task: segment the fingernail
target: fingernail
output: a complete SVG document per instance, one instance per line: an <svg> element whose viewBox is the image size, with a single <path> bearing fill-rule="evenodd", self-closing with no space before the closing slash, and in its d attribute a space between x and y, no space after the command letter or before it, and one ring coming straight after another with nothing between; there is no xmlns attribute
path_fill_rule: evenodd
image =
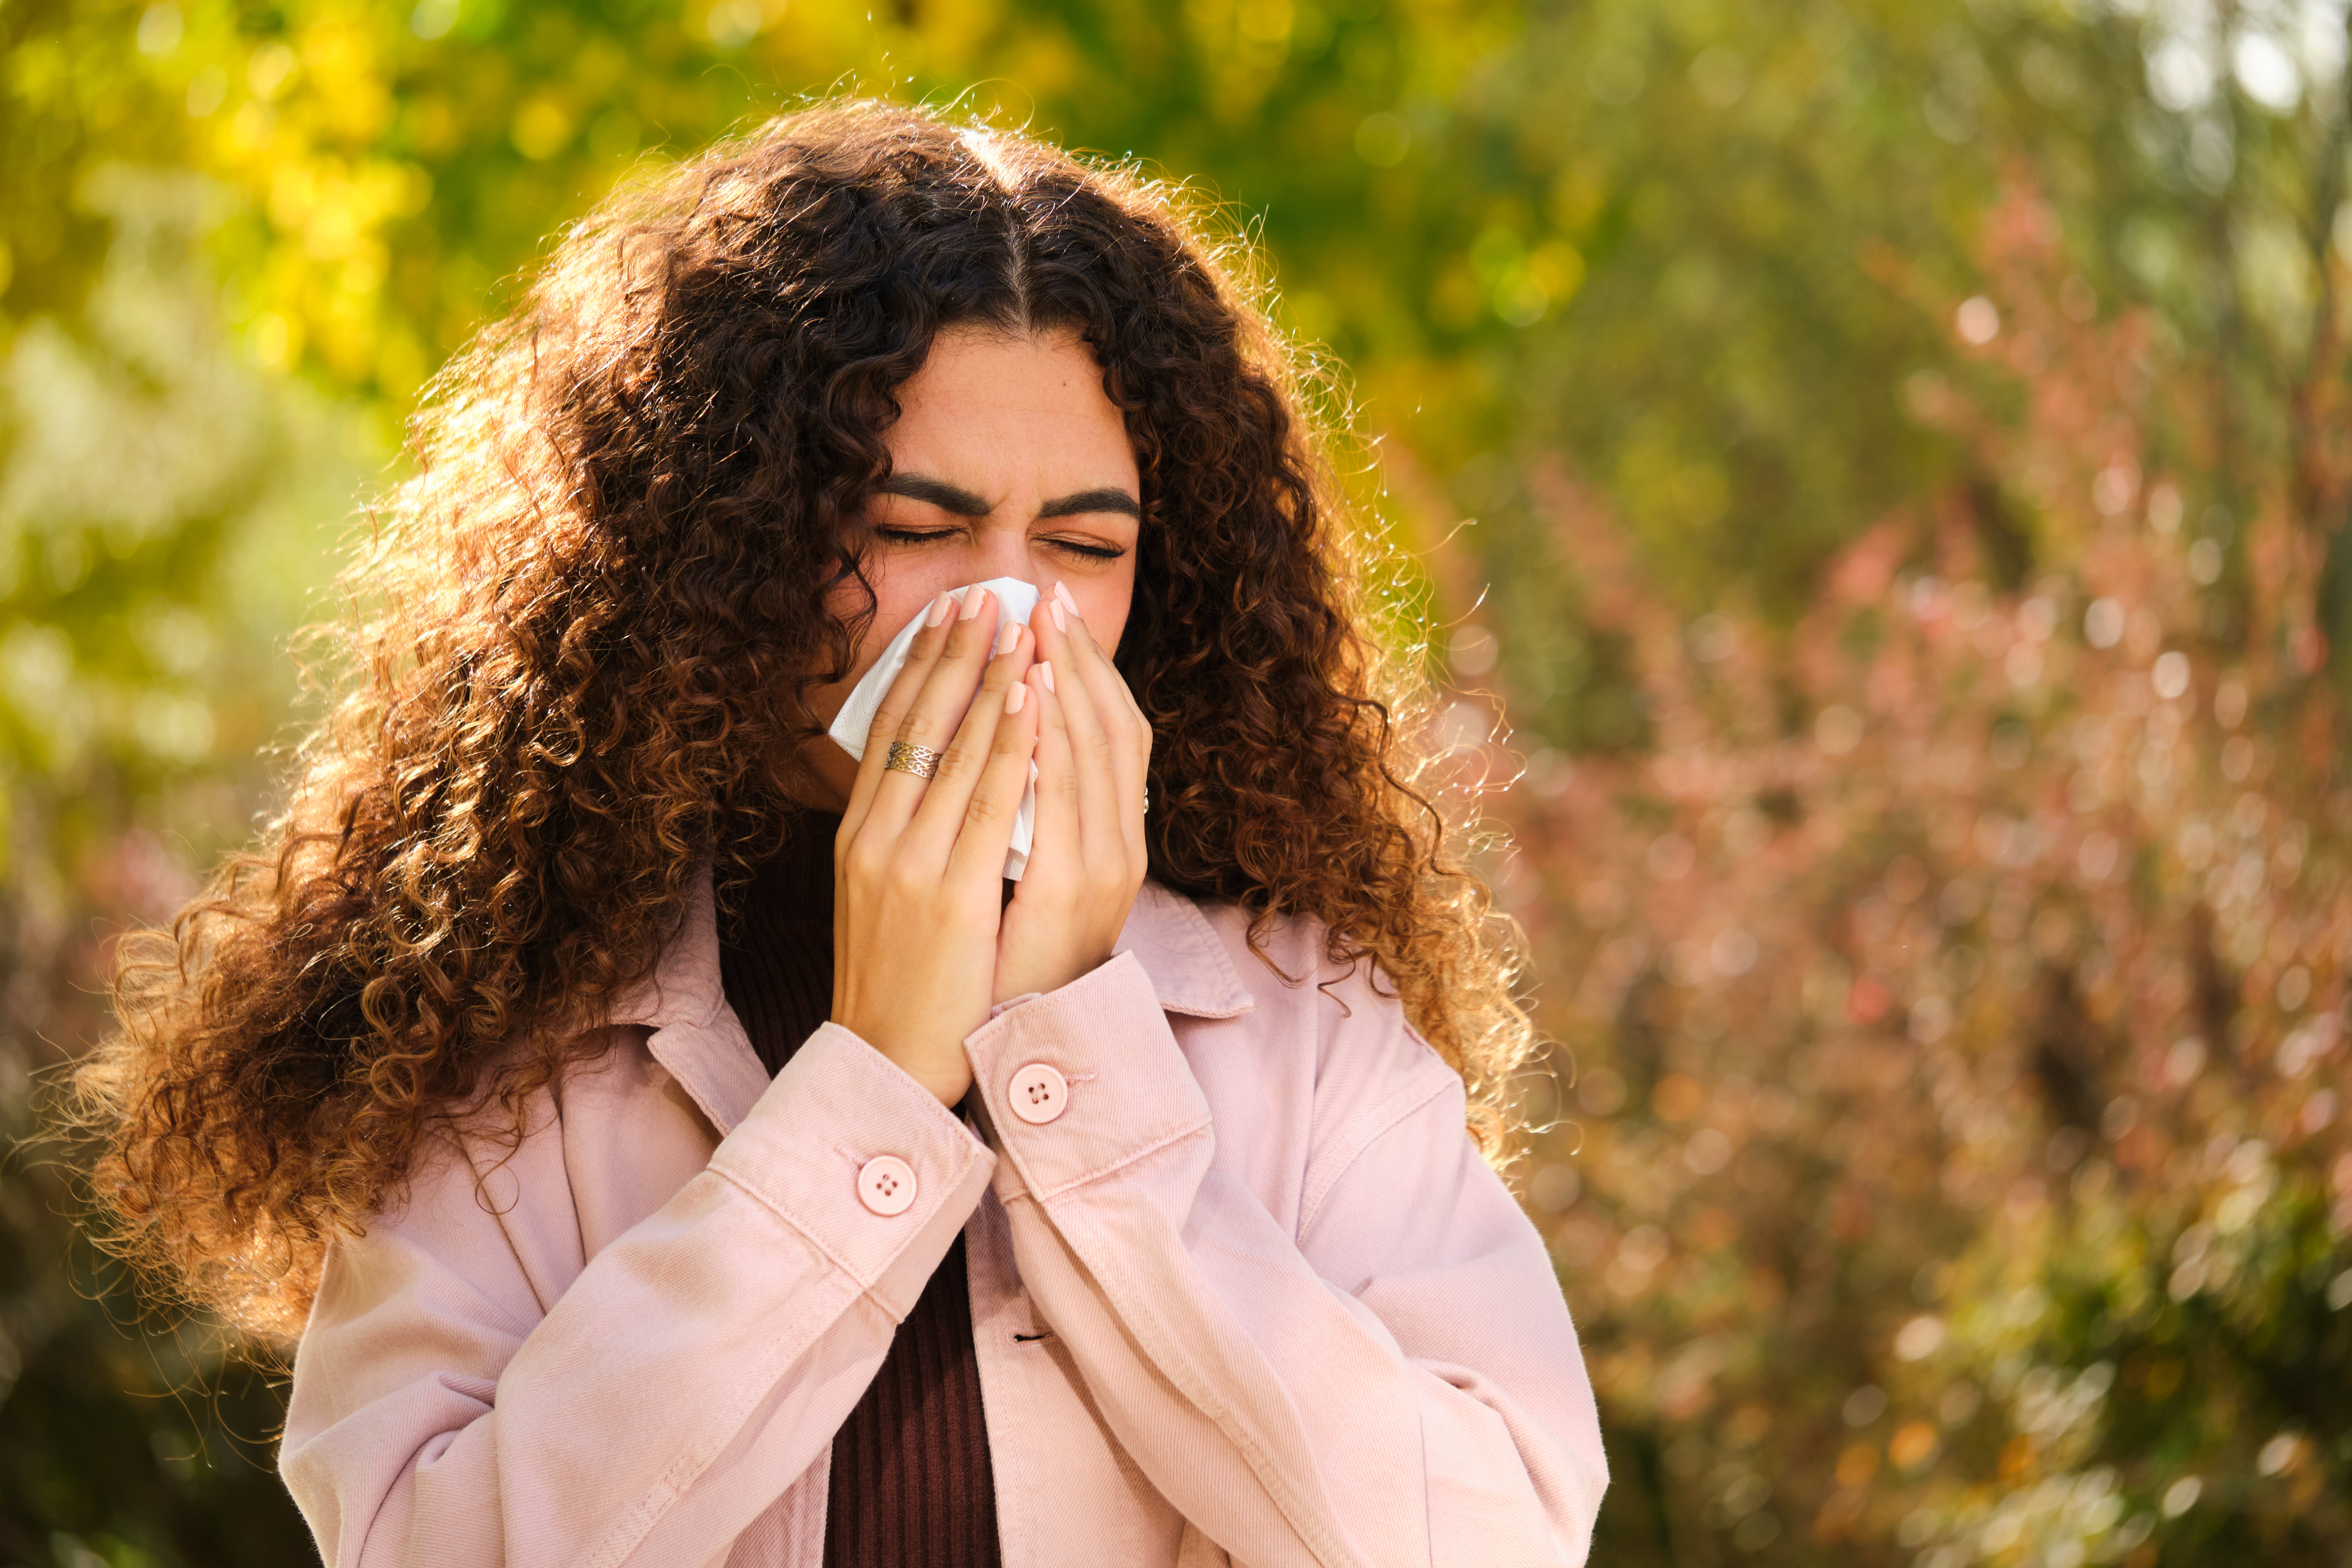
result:
<svg viewBox="0 0 2352 1568"><path fill-rule="evenodd" d="M1008 715L1019 713L1026 703L1027 689L1025 682L1015 681L1009 687L1006 695L1004 710Z"/></svg>
<svg viewBox="0 0 2352 1568"><path fill-rule="evenodd" d="M927 617L926 626L936 628L946 620L954 602L950 595L943 590L933 602Z"/></svg>
<svg viewBox="0 0 2352 1568"><path fill-rule="evenodd" d="M1063 605L1058 599L1049 603L1049 611L1057 629L1066 634L1067 625Z"/></svg>
<svg viewBox="0 0 2352 1568"><path fill-rule="evenodd" d="M1050 692L1056 691L1054 671L1050 662L1041 662L1037 667L1045 688Z"/></svg>
<svg viewBox="0 0 2352 1568"><path fill-rule="evenodd" d="M1070 614L1079 616L1082 620L1082 613L1076 601L1063 581L1057 580L1054 588L1055 596L1066 607Z"/></svg>
<svg viewBox="0 0 2352 1568"><path fill-rule="evenodd" d="M962 620L969 620L976 617L988 595L988 590L976 587L966 591L959 618Z"/></svg>
<svg viewBox="0 0 2352 1568"><path fill-rule="evenodd" d="M1007 622L1000 631L994 649L995 655L1000 657L1011 651L1017 646L1022 627L1019 622Z"/></svg>

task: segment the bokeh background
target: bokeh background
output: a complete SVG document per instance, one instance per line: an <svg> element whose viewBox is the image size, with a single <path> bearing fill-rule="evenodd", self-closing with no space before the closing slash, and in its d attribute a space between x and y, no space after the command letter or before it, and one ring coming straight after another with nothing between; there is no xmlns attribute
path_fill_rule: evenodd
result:
<svg viewBox="0 0 2352 1568"><path fill-rule="evenodd" d="M1501 904L1524 925L1551 1070L1528 1076L1523 1187L1584 1331L1614 1466L1598 1563L2311 1564L2352 1562L2352 1182L2343 1093L2352 621L2343 295L2351 241L2344 0L0 0L0 1135L25 1138L58 1066L102 1030L108 945L128 922L163 919L261 809L307 706L285 646L323 597L356 499L397 473L401 424L425 378L504 300L551 235L627 172L813 93L846 88L955 102L1189 182L1268 254L1279 317L1345 369L1364 495L1394 533L1402 594L1428 614L1437 743L1517 847L1486 856ZM30 1143L0 1173L0 1560L79 1567L311 1561L268 1461L281 1387L198 1323L149 1318L72 1233L55 1148Z"/></svg>

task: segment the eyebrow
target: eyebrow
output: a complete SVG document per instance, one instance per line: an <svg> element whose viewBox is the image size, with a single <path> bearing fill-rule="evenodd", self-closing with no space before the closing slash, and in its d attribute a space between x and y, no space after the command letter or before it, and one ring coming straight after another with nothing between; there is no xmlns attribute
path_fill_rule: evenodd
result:
<svg viewBox="0 0 2352 1568"><path fill-rule="evenodd" d="M955 515L976 518L988 516L993 508L975 493L943 480L913 475L894 475L876 487L878 493L893 495L934 505Z"/></svg>
<svg viewBox="0 0 2352 1568"><path fill-rule="evenodd" d="M956 516L983 518L993 510L990 503L972 491L941 479L918 475L893 475L877 486L877 492L931 504ZM1096 513L1114 513L1139 520L1139 503L1134 496L1116 487L1101 487L1074 493L1045 502L1037 512L1037 521Z"/></svg>
<svg viewBox="0 0 2352 1568"><path fill-rule="evenodd" d="M1103 487L1077 492L1046 502L1040 508L1037 517L1039 521L1092 513L1116 513L1140 520L1139 505L1136 498L1115 487Z"/></svg>

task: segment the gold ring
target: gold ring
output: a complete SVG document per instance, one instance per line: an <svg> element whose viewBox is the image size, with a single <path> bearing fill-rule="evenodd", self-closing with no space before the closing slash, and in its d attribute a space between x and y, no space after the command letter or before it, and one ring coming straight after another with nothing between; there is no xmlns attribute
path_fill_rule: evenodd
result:
<svg viewBox="0 0 2352 1568"><path fill-rule="evenodd" d="M898 771L928 781L934 775L942 758L940 752L903 741L895 741L890 744L886 757L885 771Z"/></svg>

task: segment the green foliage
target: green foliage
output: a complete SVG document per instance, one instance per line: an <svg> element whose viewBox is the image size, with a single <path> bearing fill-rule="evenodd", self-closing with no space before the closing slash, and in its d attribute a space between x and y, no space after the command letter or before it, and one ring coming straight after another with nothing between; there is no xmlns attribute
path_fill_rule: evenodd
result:
<svg viewBox="0 0 2352 1568"><path fill-rule="evenodd" d="M0 1136L29 1131L32 1079L100 1032L108 942L127 921L166 919L257 808L299 700L282 648L326 578L331 545L435 368L509 298L548 237L644 160L674 156L807 95L844 88L956 102L1187 181L1268 249L1281 318L1338 360L1461 682L1493 681L1538 762L1507 807L1526 851L1497 875L1538 943L1548 1021L1587 1061L1584 1152L1543 1145L1535 1193L1592 1340L1618 1471L1603 1550L1615 1562L2062 1561L2072 1549L2210 1563L2343 1548L2344 1426L2308 1397L2343 1379L2343 1184L2305 1106L2319 1063L2173 1080L2148 1064L2193 1032L2218 1060L2271 1063L2284 1047L2274 932L2337 918L2340 868L2320 852L2254 916L2181 858L2263 801L2232 856L2341 835L2324 669L2352 669L2339 315L2344 39L2325 7L1982 1L1034 0L0 0ZM68 1252L63 1184L29 1156L0 1177L0 1558L83 1563L299 1560L299 1527L228 1437L267 1438L271 1395L188 1339L156 1350L116 1326L129 1305ZM2205 750L2176 764L2210 791L2062 828L2114 846L2098 885L1970 860L1989 812L2022 823L2074 789L2084 722L2128 731L2129 636L2113 671L2042 631L2051 669L1954 647L1917 611L1941 593L1977 626L2145 606L2195 669ZM1965 918L1937 923L1936 963L1997 971L1969 1003L1872 934L1906 857ZM1800 952L1751 1016L1687 959L1744 910L1759 976ZM2203 952L2228 985L2135 1011L2117 977ZM1882 1093L1925 1056L2008 1134L1959 1136L1925 1079ZM1724 1139L1739 1201L1706 1193L1690 1086ZM2338 1016L2342 946L2305 961L2305 1013ZM2242 742L2309 765L2216 783ZM1933 994L1958 1045L1923 1046L1911 1022ZM1938 733L1979 755L1922 784ZM1892 1348L1924 1316L1944 1337L1916 1359ZM1841 822L1833 852L1771 855ZM2211 700L2232 680L2246 711L2222 725ZM2008 1204L2039 1160L2043 1202Z"/></svg>

